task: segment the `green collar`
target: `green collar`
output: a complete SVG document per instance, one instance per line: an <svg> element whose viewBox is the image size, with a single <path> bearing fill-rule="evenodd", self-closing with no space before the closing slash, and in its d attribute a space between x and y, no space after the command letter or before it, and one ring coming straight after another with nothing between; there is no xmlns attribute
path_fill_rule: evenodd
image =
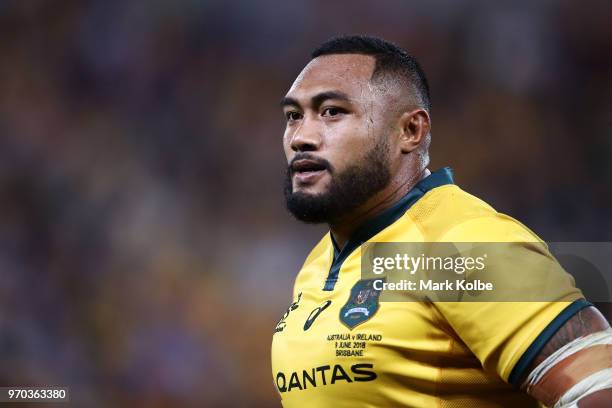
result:
<svg viewBox="0 0 612 408"><path fill-rule="evenodd" d="M357 248L384 229L396 221L413 205L430 190L440 186L454 183L452 171L448 166L432 173L418 183L404 196L395 204L370 220L364 223L349 239L342 249L339 249L330 232L330 237L334 250L334 259L329 271L323 290L328 291L333 290L338 279L340 269L345 259Z"/></svg>

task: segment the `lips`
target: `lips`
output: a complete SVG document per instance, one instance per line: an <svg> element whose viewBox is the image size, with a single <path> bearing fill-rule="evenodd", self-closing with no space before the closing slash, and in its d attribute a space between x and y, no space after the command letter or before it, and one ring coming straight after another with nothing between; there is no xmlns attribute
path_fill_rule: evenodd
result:
<svg viewBox="0 0 612 408"><path fill-rule="evenodd" d="M299 185L313 185L328 169L327 165L318 161L307 159L302 159L292 162L291 168L295 182Z"/></svg>
<svg viewBox="0 0 612 408"><path fill-rule="evenodd" d="M327 170L327 166L325 164L315 161L307 159L301 159L303 160L298 160L293 163L291 167L293 172L296 173L315 172L320 171Z"/></svg>

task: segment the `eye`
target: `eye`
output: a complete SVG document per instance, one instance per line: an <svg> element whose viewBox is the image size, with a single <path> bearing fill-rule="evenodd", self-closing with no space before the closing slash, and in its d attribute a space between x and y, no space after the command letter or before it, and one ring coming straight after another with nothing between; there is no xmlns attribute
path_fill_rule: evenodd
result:
<svg viewBox="0 0 612 408"><path fill-rule="evenodd" d="M322 116L333 117L337 116L343 113L347 112L343 109L335 107L326 107L322 112Z"/></svg>
<svg viewBox="0 0 612 408"><path fill-rule="evenodd" d="M285 113L285 114L287 121L295 121L300 119L301 118L301 114L299 112L295 111L289 111Z"/></svg>

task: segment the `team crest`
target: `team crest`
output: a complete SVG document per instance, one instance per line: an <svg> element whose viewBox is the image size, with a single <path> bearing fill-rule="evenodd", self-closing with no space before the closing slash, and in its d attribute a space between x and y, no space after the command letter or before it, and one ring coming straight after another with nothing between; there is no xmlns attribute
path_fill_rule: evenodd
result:
<svg viewBox="0 0 612 408"><path fill-rule="evenodd" d="M373 284L375 280L382 280L380 279L371 279L369 280L361 280L356 283L351 290L351 294L346 304L340 309L340 321L344 324L351 330L358 325L370 319L376 312L379 308L379 301L380 291L374 289Z"/></svg>

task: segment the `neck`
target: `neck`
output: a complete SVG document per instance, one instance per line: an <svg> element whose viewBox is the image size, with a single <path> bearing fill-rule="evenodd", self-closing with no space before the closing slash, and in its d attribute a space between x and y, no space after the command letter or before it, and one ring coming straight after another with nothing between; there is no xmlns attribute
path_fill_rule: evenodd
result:
<svg viewBox="0 0 612 408"><path fill-rule="evenodd" d="M403 197L420 181L432 173L428 169L424 169L419 172L415 173L410 177L390 183L387 187L370 198L367 202L350 213L337 222L329 224L330 230L334 240L340 249L342 249L352 234L361 226L395 204Z"/></svg>

